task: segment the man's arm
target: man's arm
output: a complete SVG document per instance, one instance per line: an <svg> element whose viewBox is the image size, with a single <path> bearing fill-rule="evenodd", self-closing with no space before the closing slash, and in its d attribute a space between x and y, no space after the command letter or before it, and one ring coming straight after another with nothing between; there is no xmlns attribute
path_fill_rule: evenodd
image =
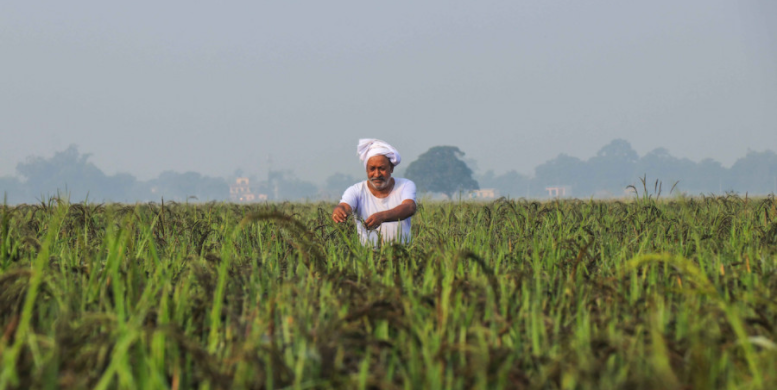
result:
<svg viewBox="0 0 777 390"><path fill-rule="evenodd" d="M415 201L411 199L406 199L398 206L389 210L373 214L364 221L365 225L368 229L373 229L378 227L384 222L391 222L404 220L414 215L417 209Z"/></svg>
<svg viewBox="0 0 777 390"><path fill-rule="evenodd" d="M345 203L341 203L334 207L332 217L333 221L337 223L341 223L346 221L348 216L353 212L349 204Z"/></svg>

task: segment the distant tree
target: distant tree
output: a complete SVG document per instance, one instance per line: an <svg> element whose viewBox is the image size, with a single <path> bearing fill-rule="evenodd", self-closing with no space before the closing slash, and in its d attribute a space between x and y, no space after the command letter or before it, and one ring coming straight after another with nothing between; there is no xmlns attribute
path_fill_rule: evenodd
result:
<svg viewBox="0 0 777 390"><path fill-rule="evenodd" d="M683 184L682 180L679 187L682 191L689 191L691 195L698 195L702 193L722 193L724 183L729 186L729 170L723 167L721 163L710 158L701 161L695 165L693 173Z"/></svg>
<svg viewBox="0 0 777 390"><path fill-rule="evenodd" d="M9 204L14 204L24 202L26 198L26 189L22 182L14 177L0 177L0 198L1 196L0 202L6 202Z"/></svg>
<svg viewBox="0 0 777 390"><path fill-rule="evenodd" d="M688 159L682 159L672 156L666 148L658 148L649 152L640 158L635 165L635 173L637 177L643 177L652 182L658 181L662 183L663 194L667 195L676 182L678 184L677 190L684 188L691 189L694 184L690 179L694 176L697 164Z"/></svg>
<svg viewBox="0 0 777 390"><path fill-rule="evenodd" d="M751 194L767 194L775 191L775 187L777 187L777 154L768 150L763 152L749 151L746 156L737 160L730 169L730 183L727 184L741 192L748 192Z"/></svg>
<svg viewBox="0 0 777 390"><path fill-rule="evenodd" d="M271 200L279 201L282 200L296 200L313 199L318 198L318 188L315 184L296 178L292 171L270 171L268 175L268 179L258 184L257 189L262 193L268 194Z"/></svg>
<svg viewBox="0 0 777 390"><path fill-rule="evenodd" d="M408 165L405 176L416 183L418 190L422 192L437 192L446 194L451 200L457 191L467 191L479 189L478 183L472 176L472 171L462 159L464 153L458 147L450 146L436 146L419 156L417 160Z"/></svg>
<svg viewBox="0 0 777 390"><path fill-rule="evenodd" d="M327 178L324 189L325 195L326 197L331 198L339 197L343 194L346 189L357 182L357 179L356 179L350 175L341 173L335 173Z"/></svg>
<svg viewBox="0 0 777 390"><path fill-rule="evenodd" d="M48 159L40 157L28 158L25 162L17 164L17 172L26 178L25 185L29 194L36 196L45 196L56 195L60 192L70 196L71 201L81 201L87 198L100 201L108 200L119 201L129 200L133 198L136 181L134 177L128 174L121 174L109 176L104 173L92 163L88 161L90 154L80 154L76 145L72 145L65 150L55 153L53 157Z"/></svg>
<svg viewBox="0 0 777 390"><path fill-rule="evenodd" d="M635 152L628 141L621 139L615 139L600 149L595 157L608 159L613 161L626 162L636 162L639 157L636 151Z"/></svg>
<svg viewBox="0 0 777 390"><path fill-rule="evenodd" d="M593 184L597 187L596 190L608 190L618 193L623 191L625 187L636 182L637 176L642 176L635 173L636 164L639 158L637 153L628 142L622 139L615 139L600 149L595 156L588 160L588 167L594 179Z"/></svg>
<svg viewBox="0 0 777 390"><path fill-rule="evenodd" d="M530 179L525 175L519 173L515 170L511 170L497 177L492 170L490 170L477 178L477 181L481 188L495 188L501 196L514 198L525 197L530 187L529 186Z"/></svg>
<svg viewBox="0 0 777 390"><path fill-rule="evenodd" d="M597 189L593 184L591 178L592 175L588 164L576 157L565 154L560 154L554 159L548 161L540 165L535 168L536 187L536 191L541 191L548 186L569 186L572 191L576 194L584 196L594 193Z"/></svg>
<svg viewBox="0 0 777 390"><path fill-rule="evenodd" d="M318 192L318 187L312 183L294 178L290 178L280 183L279 193L281 198L291 200L309 200L317 198Z"/></svg>

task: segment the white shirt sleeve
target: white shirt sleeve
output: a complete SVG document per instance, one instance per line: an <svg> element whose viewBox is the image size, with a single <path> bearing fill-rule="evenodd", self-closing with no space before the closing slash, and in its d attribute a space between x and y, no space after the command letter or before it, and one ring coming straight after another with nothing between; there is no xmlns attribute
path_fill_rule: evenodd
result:
<svg viewBox="0 0 777 390"><path fill-rule="evenodd" d="M408 199L413 200L417 204L416 197L416 185L411 180L407 180L405 184L402 189L400 203Z"/></svg>
<svg viewBox="0 0 777 390"><path fill-rule="evenodd" d="M359 200L357 188L357 185L354 185L346 189L339 203L345 203L349 205L354 213L358 208L359 204Z"/></svg>

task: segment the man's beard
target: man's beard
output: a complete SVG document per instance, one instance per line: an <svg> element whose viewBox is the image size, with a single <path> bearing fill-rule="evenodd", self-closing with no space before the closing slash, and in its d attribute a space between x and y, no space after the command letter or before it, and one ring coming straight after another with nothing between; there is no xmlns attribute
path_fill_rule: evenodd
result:
<svg viewBox="0 0 777 390"><path fill-rule="evenodd" d="M374 189L378 190L382 190L386 189L389 185L390 183L391 182L384 177L377 177L375 178L370 178L369 180L370 184Z"/></svg>

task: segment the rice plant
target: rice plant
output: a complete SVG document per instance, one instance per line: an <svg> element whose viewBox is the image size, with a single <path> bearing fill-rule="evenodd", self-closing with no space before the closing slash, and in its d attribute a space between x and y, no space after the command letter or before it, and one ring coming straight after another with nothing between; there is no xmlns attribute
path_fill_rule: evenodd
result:
<svg viewBox="0 0 777 390"><path fill-rule="evenodd" d="M220 203L74 204L56 198L37 204L2 207L0 227L0 389L53 388L142 389L375 388L395 389L474 388L539 389L765 389L777 387L777 203L774 198L723 197L661 198L658 184L654 196L642 193L627 201L533 201L500 199L492 203L421 202L413 221L413 241L407 245L361 246L352 222L337 225L329 217L333 203L289 203L240 205Z"/></svg>

